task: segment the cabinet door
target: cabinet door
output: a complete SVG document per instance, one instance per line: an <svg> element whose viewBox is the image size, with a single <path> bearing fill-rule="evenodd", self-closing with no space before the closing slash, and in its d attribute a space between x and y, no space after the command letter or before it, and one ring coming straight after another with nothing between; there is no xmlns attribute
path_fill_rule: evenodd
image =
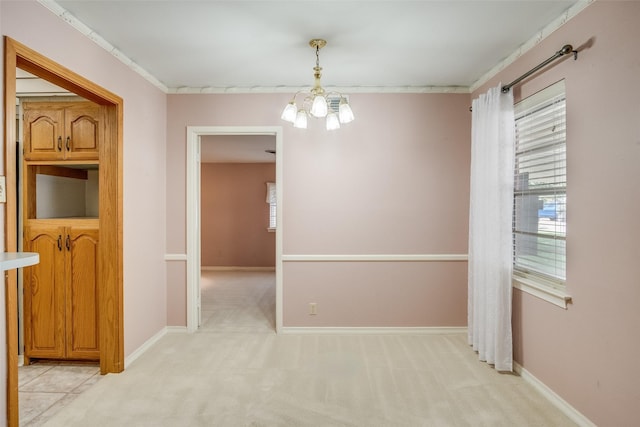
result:
<svg viewBox="0 0 640 427"><path fill-rule="evenodd" d="M67 235L65 239L65 249L67 253L67 265L66 332L67 358L99 360L98 305L98 229L67 228Z"/></svg>
<svg viewBox="0 0 640 427"><path fill-rule="evenodd" d="M25 244L27 251L39 253L41 263L24 269L24 302L25 356L39 358L59 358L65 355L65 285L65 266L64 262L65 254L63 244L64 229L59 227L25 227Z"/></svg>
<svg viewBox="0 0 640 427"><path fill-rule="evenodd" d="M76 160L98 159L99 155L99 142L102 136L102 126L104 122L101 118L101 107L94 104L79 104L67 108L65 111L65 136L64 143L65 159Z"/></svg>
<svg viewBox="0 0 640 427"><path fill-rule="evenodd" d="M26 160L58 160L63 158L64 154L64 136L63 138L64 127L63 123L64 117L64 110L61 108L44 107L40 108L30 108L25 105L24 120L24 155Z"/></svg>

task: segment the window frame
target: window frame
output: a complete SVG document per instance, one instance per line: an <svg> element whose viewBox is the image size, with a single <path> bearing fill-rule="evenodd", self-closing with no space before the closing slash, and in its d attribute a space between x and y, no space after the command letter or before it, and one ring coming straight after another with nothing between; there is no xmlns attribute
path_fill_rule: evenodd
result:
<svg viewBox="0 0 640 427"><path fill-rule="evenodd" d="M534 268L516 267L516 209L518 197L522 198L525 193L514 184L513 224L512 228L513 248L513 265L512 284L514 288L535 296L565 309L571 300L571 296L566 292L566 278L555 277L542 271L538 271ZM551 101L559 96L564 94L565 110L565 124L566 122L566 93L564 81L562 80L519 102L515 106L515 116L517 121L525 111L529 111ZM544 190L535 190L525 194L539 196ZM566 176L566 146L567 138L565 133L564 145L565 163L564 167ZM514 166L514 182L519 172L517 160ZM567 181L564 182L564 199L566 204ZM566 277L566 246L565 249L564 273ZM543 110L552 106L554 104L548 104Z"/></svg>
<svg viewBox="0 0 640 427"><path fill-rule="evenodd" d="M275 232L277 227L277 205L276 186L276 182L266 182L267 189L266 196L266 203L269 204L269 212L268 225L267 230L270 232Z"/></svg>

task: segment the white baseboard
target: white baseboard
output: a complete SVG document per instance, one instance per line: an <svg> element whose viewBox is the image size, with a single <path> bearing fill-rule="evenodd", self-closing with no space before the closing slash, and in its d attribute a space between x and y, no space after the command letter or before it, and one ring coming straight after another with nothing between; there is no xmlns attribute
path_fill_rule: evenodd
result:
<svg viewBox="0 0 640 427"><path fill-rule="evenodd" d="M370 335L374 334L381 335L418 335L441 334L467 334L467 327L282 327L280 331L283 334L328 334L357 335L365 334Z"/></svg>
<svg viewBox="0 0 640 427"><path fill-rule="evenodd" d="M187 333L187 327L185 326L168 326L166 327L165 328L167 333L173 333L171 334L180 333Z"/></svg>
<svg viewBox="0 0 640 427"><path fill-rule="evenodd" d="M150 348L164 336L169 333L186 333L188 328L181 326L167 326L146 341L125 359L125 369L133 362L145 353Z"/></svg>
<svg viewBox="0 0 640 427"><path fill-rule="evenodd" d="M578 425L584 427L596 427L596 425L557 394L545 384L530 373L518 363L514 362L514 372L520 376L524 381L531 385L563 413Z"/></svg>
<svg viewBox="0 0 640 427"><path fill-rule="evenodd" d="M152 346L158 341L167 333L166 326L153 336L151 337L133 352L125 358L125 369L143 354Z"/></svg>
<svg viewBox="0 0 640 427"><path fill-rule="evenodd" d="M275 266L271 267L255 267L233 266L202 266L200 270L207 271L257 271L255 272L261 271L265 271L270 272L275 271Z"/></svg>

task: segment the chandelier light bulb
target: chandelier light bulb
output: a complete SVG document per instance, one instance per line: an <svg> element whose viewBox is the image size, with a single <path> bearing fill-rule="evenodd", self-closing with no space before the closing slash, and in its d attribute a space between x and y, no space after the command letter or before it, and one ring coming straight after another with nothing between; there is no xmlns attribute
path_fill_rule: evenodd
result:
<svg viewBox="0 0 640 427"><path fill-rule="evenodd" d="M295 101L290 101L284 109L281 116L281 119L287 121L291 123L295 122L298 110L297 105L296 107Z"/></svg>
<svg viewBox="0 0 640 427"><path fill-rule="evenodd" d="M334 112L330 112L326 117L326 129L329 130L335 130L340 128L340 122L338 118L338 115Z"/></svg>
<svg viewBox="0 0 640 427"><path fill-rule="evenodd" d="M305 110L301 109L302 110L298 110L293 126L297 128L306 129L307 127L307 114Z"/></svg>
<svg viewBox="0 0 640 427"><path fill-rule="evenodd" d="M339 114L340 122L343 123L348 123L354 120L354 115L349 105L346 100L342 98L339 105Z"/></svg>
<svg viewBox="0 0 640 427"><path fill-rule="evenodd" d="M316 95L313 100L312 106L310 112L314 117L321 118L326 116L328 112L327 102L324 96L320 95Z"/></svg>

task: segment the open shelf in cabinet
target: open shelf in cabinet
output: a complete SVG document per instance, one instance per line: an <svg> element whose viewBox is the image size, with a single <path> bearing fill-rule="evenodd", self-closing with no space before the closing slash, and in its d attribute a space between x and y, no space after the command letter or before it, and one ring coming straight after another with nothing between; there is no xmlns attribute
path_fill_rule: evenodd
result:
<svg viewBox="0 0 640 427"><path fill-rule="evenodd" d="M67 162L63 164L39 163L28 162L25 166L25 207L26 219L81 218L97 218L99 214L99 168L97 164L71 164Z"/></svg>

